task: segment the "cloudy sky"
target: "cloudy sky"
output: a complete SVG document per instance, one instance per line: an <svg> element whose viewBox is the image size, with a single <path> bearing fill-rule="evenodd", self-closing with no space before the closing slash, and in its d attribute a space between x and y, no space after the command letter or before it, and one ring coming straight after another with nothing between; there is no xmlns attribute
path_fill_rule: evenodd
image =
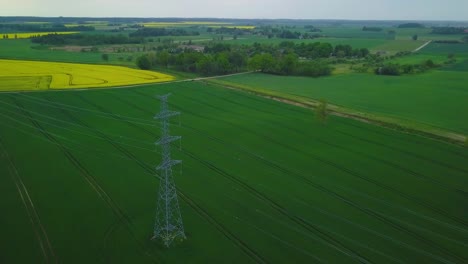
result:
<svg viewBox="0 0 468 264"><path fill-rule="evenodd" d="M0 16L75 16L98 17L203 17L230 18L288 18L311 19L366 19L387 20L391 19L410 20L468 20L468 0L334 0L231 0L227 1L211 0L127 0L120 1L111 0L0 0Z"/></svg>

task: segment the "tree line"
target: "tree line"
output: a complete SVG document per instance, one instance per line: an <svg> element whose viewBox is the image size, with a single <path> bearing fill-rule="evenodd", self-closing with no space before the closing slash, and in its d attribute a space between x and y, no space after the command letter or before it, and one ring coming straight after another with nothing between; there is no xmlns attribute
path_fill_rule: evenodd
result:
<svg viewBox="0 0 468 264"><path fill-rule="evenodd" d="M375 69L375 74L380 75L385 75L398 76L404 74L411 74L422 73L428 70L438 67L433 61L429 59L430 60L426 60L419 64L404 64L402 65L393 63L389 63L381 66Z"/></svg>
<svg viewBox="0 0 468 264"><path fill-rule="evenodd" d="M436 34L451 35L454 34L461 34L465 33L466 28L462 27L434 27L433 26L431 34Z"/></svg>
<svg viewBox="0 0 468 264"><path fill-rule="evenodd" d="M316 77L330 75L332 70L327 59L334 56L349 57L366 57L370 52L366 49L354 49L348 45L337 45L335 47L328 43L306 43L297 44L290 42L283 42L278 45L256 43L252 45L233 45L221 43L210 44L204 47L204 52L198 52L187 47L183 49L170 47L160 47L157 52L153 52L145 54L137 58L136 63L139 68L147 70L156 67L172 68L181 71L201 74L206 76L227 74L250 70L257 70L266 73L280 75L286 75L307 76Z"/></svg>
<svg viewBox="0 0 468 264"><path fill-rule="evenodd" d="M143 38L130 37L121 34L117 35L111 35L77 34L49 34L47 35L32 37L31 40L34 43L45 45L76 45L80 46L99 45L124 44L139 44L144 42Z"/></svg>
<svg viewBox="0 0 468 264"><path fill-rule="evenodd" d="M130 37L151 37L172 36L196 36L201 34L197 31L186 31L188 30L178 28L178 29L155 28L154 28L141 28L136 31L129 34Z"/></svg>
<svg viewBox="0 0 468 264"><path fill-rule="evenodd" d="M5 30L23 32L60 32L83 31L94 31L95 29L94 27L88 26L84 26L82 25L74 27L66 27L65 25L61 24L50 24L52 25L46 24L42 25L28 24L0 24L0 30Z"/></svg>

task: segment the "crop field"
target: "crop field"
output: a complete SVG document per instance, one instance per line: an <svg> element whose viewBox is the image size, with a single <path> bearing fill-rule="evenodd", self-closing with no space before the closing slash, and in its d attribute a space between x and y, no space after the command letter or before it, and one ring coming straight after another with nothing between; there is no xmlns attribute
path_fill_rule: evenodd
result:
<svg viewBox="0 0 468 264"><path fill-rule="evenodd" d="M7 36L7 38L0 38L0 40L19 39L25 39L30 38L33 36L42 36L52 34L75 34L80 32L33 32L31 33L3 33L5 34L0 33L1 36Z"/></svg>
<svg viewBox="0 0 468 264"><path fill-rule="evenodd" d="M174 77L165 74L116 66L80 64L49 62L30 61L8 60L0 60L0 91L31 90L65 89L118 86L172 81Z"/></svg>
<svg viewBox="0 0 468 264"><path fill-rule="evenodd" d="M341 27L321 27L322 33L323 34L330 37L343 38L350 38L373 39L387 39L388 37L387 30L389 29L386 29L380 32L367 31L363 31L361 27L345 27L339 26Z"/></svg>
<svg viewBox="0 0 468 264"><path fill-rule="evenodd" d="M319 262L340 263L465 263L468 259L466 248L468 172L467 149L385 129L347 119L332 117L324 124L317 122L312 111L226 89L197 82L147 86L129 89L0 94L0 175L1 210L8 213L0 218L1 248L0 263L44 263L48 262L77 263L188 263L310 263ZM151 240L159 178L153 169L161 158L153 143L159 136L159 125L152 120L160 105L153 95L171 92L170 108L182 112L180 120L172 119L171 134L182 136L182 143L173 145L173 157L183 160L182 166L173 168L187 239L168 249Z"/></svg>
<svg viewBox="0 0 468 264"><path fill-rule="evenodd" d="M407 76L381 76L370 74L355 74L336 75L324 78L290 77L253 74L223 78L226 83L242 85L255 89L273 92L279 95L301 97L305 99L325 99L332 104L360 111L367 112L389 117L393 117L425 125L442 128L468 135L468 125L466 121L468 117L468 91L465 84L468 83L468 73L461 71L441 71L437 70L423 74Z"/></svg>
<svg viewBox="0 0 468 264"><path fill-rule="evenodd" d="M291 41L297 43L308 43L323 42L333 44L331 45L346 44L353 46L351 47L360 48L367 48L372 49L379 46L389 42L388 40L378 39L339 38L333 38L335 37L327 38L323 38L307 39L303 40L299 39L286 39L276 38L268 39L267 37L249 36L240 36L237 40L233 40L228 43L235 44L242 44L249 45L254 43L269 44L278 44L285 41Z"/></svg>
<svg viewBox="0 0 468 264"><path fill-rule="evenodd" d="M426 42L424 41L419 41L421 40L416 41L410 40L394 40L392 41L388 41L381 45L372 48L372 51L386 51L391 53L395 53L401 51L413 51L424 44Z"/></svg>
<svg viewBox="0 0 468 264"><path fill-rule="evenodd" d="M102 62L101 54L97 53L87 52L86 53L80 52L69 52L61 50L52 50L48 48L41 48L40 45L32 45L28 39L11 39L7 41L0 41L0 59L9 59L32 60L61 61L70 62L89 63L93 63ZM112 57L110 55L110 60Z"/></svg>
<svg viewBox="0 0 468 264"><path fill-rule="evenodd" d="M213 22L205 21L207 22L199 21L183 21L179 22L151 22L139 23L145 27L167 27L188 26L228 26L232 25L232 23L226 22Z"/></svg>

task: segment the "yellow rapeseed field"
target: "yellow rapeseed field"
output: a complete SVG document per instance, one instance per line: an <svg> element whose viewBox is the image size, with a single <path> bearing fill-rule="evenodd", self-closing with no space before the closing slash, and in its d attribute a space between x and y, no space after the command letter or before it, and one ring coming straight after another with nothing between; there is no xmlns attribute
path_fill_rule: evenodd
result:
<svg viewBox="0 0 468 264"><path fill-rule="evenodd" d="M253 29L257 28L255 26L243 25L231 25L227 26L210 26L208 27L215 28L220 28L222 27L229 28L246 29L250 30Z"/></svg>
<svg viewBox="0 0 468 264"><path fill-rule="evenodd" d="M106 87L163 82L174 80L173 76L168 75L156 72L133 69L121 66L101 65L84 64L49 62L13 60L0 60L0 91L31 90L65 89Z"/></svg>
<svg viewBox="0 0 468 264"><path fill-rule="evenodd" d="M34 32L32 33L12 33L4 34L0 33L0 40L5 38L2 37L5 35L9 36L8 37L8 39L15 39L15 38L19 39L30 38L33 36L41 36L51 34L74 34L79 32Z"/></svg>

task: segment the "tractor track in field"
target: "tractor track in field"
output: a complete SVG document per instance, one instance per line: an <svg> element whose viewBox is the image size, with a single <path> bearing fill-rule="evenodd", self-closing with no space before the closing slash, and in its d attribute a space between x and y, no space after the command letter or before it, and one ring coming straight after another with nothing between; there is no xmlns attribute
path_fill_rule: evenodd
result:
<svg viewBox="0 0 468 264"><path fill-rule="evenodd" d="M123 223L128 227L132 224L130 219L105 191L99 184L95 178L77 158L53 136L38 123L19 101L14 97L12 97L13 102L21 109L23 113L30 121L34 126L38 130L51 142L55 143L59 148L65 156L80 173L88 184L109 207L115 215L119 221ZM153 260L152 260L153 263L158 263Z"/></svg>
<svg viewBox="0 0 468 264"><path fill-rule="evenodd" d="M368 209L360 207L360 206L334 192L334 196L338 195L340 199L348 204L352 203L352 206L390 226L413 237L431 247L439 250L442 252L459 260L462 258L428 239L403 227L402 226L388 220ZM341 170L346 169L349 174L356 176L388 190L393 190L393 192L397 192L399 195L411 200L411 197L393 188L379 183L373 180L370 180L352 171L347 169L340 166ZM300 177L304 180L306 180L308 184L313 184L317 189L317 185L313 183L305 177L296 173L290 171L286 171L282 171L289 174L295 174ZM430 207L434 212L434 210L439 211L439 208L433 207L418 199L417 198L417 203L426 207ZM149 114L149 111L146 110L129 102L126 103L131 106L145 112ZM324 187L320 185L322 191L325 191L329 193L333 193L332 191L328 190ZM316 156L320 161L324 162L324 160ZM275 167L279 169L284 169L276 165ZM448 218L452 218L452 217L445 214ZM327 142L323 142L329 145L331 144ZM337 168L336 163L333 167ZM335 147L339 147L340 146L332 145ZM258 159L257 155L253 156ZM304 153L306 155L311 155L307 153ZM383 162L381 159L377 161ZM295 150L302 153L300 150ZM138 93L138 92L134 90L132 91ZM124 102L123 98L121 101ZM346 149L344 150L351 151ZM275 143L279 144L278 142Z"/></svg>
<svg viewBox="0 0 468 264"><path fill-rule="evenodd" d="M354 171L345 167L334 162L320 157L314 154L306 152L302 150L293 147L284 143L277 141L266 135L260 134L256 131L244 127L244 130L267 140L275 144L282 146L287 149L300 153L306 156L311 157L319 162L327 164L350 175L360 178L364 180L380 187L386 189L399 195L418 204L430 209L465 226L468 224L464 220L454 216L449 215L448 213L443 210L433 206L419 199L408 194L402 192L394 188L381 183L375 180L365 177ZM236 124L230 122L230 121L222 119L217 119L205 117L201 118L224 122L236 127ZM221 110L217 108L217 107L205 102L197 101L197 102L210 107L218 111ZM194 99L183 95L180 96L190 100L194 101ZM135 90L131 90L134 92L140 94ZM466 195L466 192L461 192L465 195ZM189 113L194 114L190 110Z"/></svg>
<svg viewBox="0 0 468 264"><path fill-rule="evenodd" d="M356 172L350 169L344 167L332 161L327 160L320 157L314 154L305 152L301 150L294 148L289 145L277 141L265 135L258 134L258 132L245 128L245 130L249 132L262 138L266 139L275 144L281 145L285 148L302 154L313 158L318 161L329 165L352 176L356 177L380 187L396 194L406 199L414 202L435 212L456 222L465 226L467 225L465 221L449 214L443 210L433 206L417 198L413 197L398 190L392 187L379 183L379 182L363 176ZM221 121L229 124L235 127L237 125L223 119L221 120L205 117L197 114L192 111L187 111L187 112L205 119L211 119L215 121ZM144 97L147 97L147 95L138 91L134 90L129 90ZM190 100L194 100L191 97L181 96ZM207 104L209 106L217 110L219 110L214 106ZM149 114L148 110L140 109ZM132 105L128 101L127 104Z"/></svg>
<svg viewBox="0 0 468 264"><path fill-rule="evenodd" d="M468 171L457 167L452 166L434 159L427 158L417 154L404 150L390 146L370 140L355 136L345 132L338 130L334 129L334 131L353 138L372 144L385 148L391 149L398 152L406 154L406 155L414 157L418 159L432 163L435 163L443 167L464 173L468 173ZM248 108L268 114L277 115L274 113L263 110L261 110L248 104L242 104L232 100L230 100L224 97L221 97L212 93L203 90L203 92L219 99L245 108ZM176 86L187 88L182 84L176 84ZM294 130L295 132L300 134L300 131ZM290 127L282 126L287 129ZM245 94L244 97L248 97ZM260 101L259 99L255 101ZM401 169L406 169L405 167ZM441 182L436 182L439 184ZM466 195L466 192L463 193ZM427 176L423 176L423 178L425 177ZM236 113L231 112L234 114ZM426 178L430 179L429 177Z"/></svg>
<svg viewBox="0 0 468 264"><path fill-rule="evenodd" d="M59 263L59 260L54 251L53 247L52 247L47 233L41 221L37 212L27 189L18 171L14 162L11 158L3 144L1 136L0 139L0 147L6 160L7 160L9 165L8 168L11 177L14 182L19 195L25 208L33 229L36 237L39 243L44 259L46 263Z"/></svg>
<svg viewBox="0 0 468 264"><path fill-rule="evenodd" d="M356 136L346 132L339 130L333 130L339 133L355 139L369 143L375 145L394 150L395 151L406 154L406 155L414 157L420 160L422 160L430 163L434 163L438 165L446 168L449 169L463 173L468 174L468 170L452 166L434 159L427 158L417 154L391 146L378 142L368 139Z"/></svg>
<svg viewBox="0 0 468 264"><path fill-rule="evenodd" d="M135 126L139 128L141 127ZM269 199L268 196L267 198ZM146 95L145 94L145 96L146 96ZM146 111L146 110L145 109L145 111Z"/></svg>
<svg viewBox="0 0 468 264"><path fill-rule="evenodd" d="M342 123L343 125L350 126L371 132L375 134L378 134L389 137L385 132L381 132L373 130L369 128L359 126L354 124L349 124L348 122ZM265 101L263 101L259 98L265 98L260 96L251 96L251 94L240 91L235 94L243 97L251 99L258 102L265 103ZM409 156L410 155L434 162L434 161L440 165L445 166L449 168L454 168L460 171L460 169L451 166L444 163L423 157L411 152L406 152ZM455 151L442 148L438 146L433 147L445 152L449 152L453 154L461 157L468 158L468 155ZM305 112L291 108L289 108L286 110L300 114L302 114ZM207 82L203 82L208 86L216 87L220 87L219 85ZM394 138L403 142L407 142L409 141L404 139L398 138ZM419 145L425 145L414 141L410 142ZM311 109L306 107L299 107L305 109ZM401 150L396 148L392 148L396 150ZM387 145L381 144L385 147ZM273 102L277 102L274 99ZM230 89L228 90L237 91ZM289 103L285 105L290 105ZM183 87L182 85L179 86ZM462 170L465 171L467 170Z"/></svg>
<svg viewBox="0 0 468 264"><path fill-rule="evenodd" d="M102 132L88 125L88 124L76 117L68 111L64 109L60 109L61 113L69 119L74 123L79 125L85 127L93 132L99 137L107 142L126 156L133 161L137 162L141 166L145 164L136 158L133 154ZM138 239L134 233L131 227L131 221L129 217L125 213L125 219L128 221L118 221L124 224L131 235L139 247L142 252L150 257L153 257L148 254L145 247ZM106 236L104 240L104 246L105 248L107 238L108 234L106 232ZM46 100L52 102L51 100L46 98Z"/></svg>
<svg viewBox="0 0 468 264"><path fill-rule="evenodd" d="M343 248L352 254L356 256L360 262L369 263L367 262L371 262L358 253L350 249L343 245L343 244L315 226L309 223L305 222L302 218L295 216L291 215L286 209L253 187L244 182L236 177L226 172L208 161L199 158L194 154L186 150L183 150L184 153L192 158L192 159L196 160L208 168L236 183L258 198L262 200L267 202L271 206L280 213L310 232L315 233L319 237L331 245L336 246ZM123 99L119 98L118 100L126 104L147 114L151 114L149 111ZM247 154L254 155L257 159L259 158L257 155L250 153ZM219 139L216 141L220 141ZM114 97L118 98L117 96Z"/></svg>
<svg viewBox="0 0 468 264"><path fill-rule="evenodd" d="M366 154L362 152L356 151L336 144L330 143L322 139L314 139L324 144L349 152L371 159L386 165L405 172L412 175L422 179L426 180L444 188L451 191L455 191L463 196L467 196L468 194L466 191L449 186L440 181L407 168L398 164ZM364 141L368 143L376 145L385 148L391 149L398 152L423 160L430 163L435 163L443 167L464 173L468 173L468 171L448 165L444 163L432 159L428 159L419 155L413 153L389 146L373 141L364 139L338 130L334 129L334 131L353 138ZM301 132L295 129L283 125L283 128L294 132L301 135ZM219 98L237 105L254 109L248 105L243 105L223 98ZM212 95L216 98L218 96ZM268 123L264 124L272 125Z"/></svg>
<svg viewBox="0 0 468 264"><path fill-rule="evenodd" d="M361 155L374 160L382 163L399 170L403 171L412 175L435 183L449 190L454 190L459 193L465 196L468 195L466 191L452 188L454 187L447 186L439 181L406 168L392 162L384 160L365 154L339 146L320 139L316 139L319 141L327 145L332 146L350 152ZM308 154L298 149L292 148L289 146L284 146L292 150L298 151L304 154ZM206 102L203 102L204 105L208 105L214 109L219 110L218 108ZM297 130L286 127L283 128L299 133ZM243 128L246 130L257 135L260 135L254 131ZM229 123L226 119L222 121ZM194 100L190 97L186 97L185 97ZM270 140L274 140L271 137ZM277 144L281 144L278 141Z"/></svg>
<svg viewBox="0 0 468 264"><path fill-rule="evenodd" d="M179 196L198 214L212 225L229 240L237 246L248 256L258 263L268 263L265 258L253 249L245 242L239 238L230 231L222 224L212 216L192 199L181 190L180 188L176 187L178 191ZM119 119L123 121L127 124L133 127L144 131L150 135L156 137L155 133L144 128L138 126L123 119L100 106L88 100L80 95L77 95L82 101L100 110L100 111L108 113ZM114 143L110 143L125 155L130 155L128 157L134 160L144 170L151 175L155 175L156 178L160 179L155 172L155 170L139 160L132 154L123 147L118 145L115 141Z"/></svg>
<svg viewBox="0 0 468 264"><path fill-rule="evenodd" d="M442 187L450 191L454 191L466 197L468 194L466 191L449 186L442 182L431 177L422 174L412 170L393 162L386 160L349 148L323 140L324 139L315 138L314 140L331 147L367 158L401 171L425 180ZM283 128L287 130L295 133L300 135L301 131L293 128L284 126ZM457 168L450 167L450 169L457 170ZM340 132L342 131L335 130L334 131ZM349 134L347 135L349 136L355 137ZM403 154L405 152L399 151ZM368 142L372 144L374 142ZM264 124L268 125L267 123Z"/></svg>
<svg viewBox="0 0 468 264"><path fill-rule="evenodd" d="M371 117L364 115L365 113L350 112L349 109L338 109L337 108L327 111L332 115L355 120L364 123L371 124L392 130L413 135L417 135L439 141L459 146L463 146L466 138L463 134L457 134L457 132L450 131L432 126L433 128L437 128L438 131L420 128L413 128L395 121L386 121L382 120L377 117ZM213 83L216 85L228 89L241 91L246 93L291 105L309 109L315 109L317 101L309 97L310 101L302 102L295 99L288 99L281 96L266 94L241 88L228 84ZM300 96L294 94L288 93L291 95ZM333 105L336 107L341 107L337 105Z"/></svg>
<svg viewBox="0 0 468 264"><path fill-rule="evenodd" d="M343 124L347 126L348 126L360 129L365 130L372 133L385 136L388 137L389 135L384 132L378 131L376 131L372 129L364 127L360 127L360 126L354 124L350 124L347 122L345 123L341 123ZM445 152L449 152L460 157L467 158L468 158L468 155L456 151L450 150L445 149L438 146L432 146L435 148ZM403 139L395 137L393 137L394 139L399 140L404 142L408 142L408 140ZM411 141L411 143L418 145L423 145L425 144L415 141Z"/></svg>
<svg viewBox="0 0 468 264"><path fill-rule="evenodd" d="M120 222L117 220L110 225L106 231L104 236L103 245L101 250L102 252L106 252L108 248L108 242L113 232L120 226ZM111 258L112 257L108 254L103 254L103 257L106 263L112 263Z"/></svg>

